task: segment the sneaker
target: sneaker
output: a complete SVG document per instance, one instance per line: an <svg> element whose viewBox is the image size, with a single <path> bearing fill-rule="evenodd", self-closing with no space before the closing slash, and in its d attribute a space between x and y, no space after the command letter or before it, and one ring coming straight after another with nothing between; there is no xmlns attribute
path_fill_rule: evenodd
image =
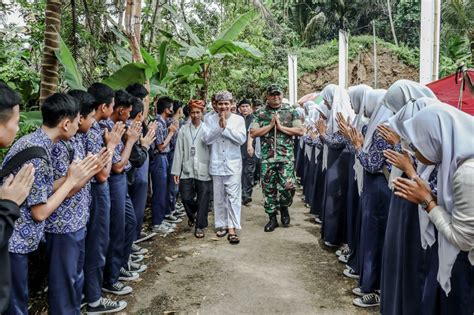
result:
<svg viewBox="0 0 474 315"><path fill-rule="evenodd" d="M179 211L177 210L173 212L172 215L173 216L179 219L180 218L187 216L185 215L187 214L183 211Z"/></svg>
<svg viewBox="0 0 474 315"><path fill-rule="evenodd" d="M149 251L148 249L144 248L141 247L135 244L132 244L132 253L135 254L143 255L148 253Z"/></svg>
<svg viewBox="0 0 474 315"><path fill-rule="evenodd" d="M344 245L334 253L337 255L335 256L348 255L352 252L351 251L348 246L347 244L345 245Z"/></svg>
<svg viewBox="0 0 474 315"><path fill-rule="evenodd" d="M144 255L139 255L131 254L131 259L130 259L133 263L137 263L143 261L144 259Z"/></svg>
<svg viewBox="0 0 474 315"><path fill-rule="evenodd" d="M338 258L339 261L346 264L348 262L349 256L350 255L340 255Z"/></svg>
<svg viewBox="0 0 474 315"><path fill-rule="evenodd" d="M358 298L353 299L353 304L357 306L365 308L370 307L379 306L380 304L380 298L379 294L375 293L370 293Z"/></svg>
<svg viewBox="0 0 474 315"><path fill-rule="evenodd" d="M175 223L171 223L165 220L161 223L168 227L174 229L175 229L177 225Z"/></svg>
<svg viewBox="0 0 474 315"><path fill-rule="evenodd" d="M126 286L122 283L118 281L111 285L107 285L107 284L103 286L102 291L109 293L111 293L117 295L125 295L129 294L134 291L133 290L130 286Z"/></svg>
<svg viewBox="0 0 474 315"><path fill-rule="evenodd" d="M338 245L330 243L331 242L325 241L324 244L329 247L338 247Z"/></svg>
<svg viewBox="0 0 474 315"><path fill-rule="evenodd" d="M102 298L100 299L100 303L98 306L94 307L87 305L86 312L88 314L94 314L113 313L118 312L124 310L127 306L127 302L123 301L114 301L106 298Z"/></svg>
<svg viewBox="0 0 474 315"><path fill-rule="evenodd" d="M144 272L147 268L147 265L143 264L134 263L130 261L129 261L127 265L127 266L126 270L131 273L140 273Z"/></svg>
<svg viewBox="0 0 474 315"><path fill-rule="evenodd" d="M147 233L143 231L139 233L141 234L140 235L139 237L134 243L136 244L150 239L157 235L157 233Z"/></svg>
<svg viewBox="0 0 474 315"><path fill-rule="evenodd" d="M153 228L153 232L163 235L165 235L165 236L170 233L174 232L174 229L162 223L161 225L155 225Z"/></svg>
<svg viewBox="0 0 474 315"><path fill-rule="evenodd" d="M182 219L176 217L171 214L166 216L165 217L165 221L167 221L171 223L178 223L182 222Z"/></svg>
<svg viewBox="0 0 474 315"><path fill-rule="evenodd" d="M138 279L139 277L138 273L129 271L127 270L123 267L121 267L119 276L119 280L124 281L132 281Z"/></svg>
<svg viewBox="0 0 474 315"><path fill-rule="evenodd" d="M360 287L357 287L353 289L352 292L354 294L358 296L362 297L368 294L367 292L363 292Z"/></svg>
<svg viewBox="0 0 474 315"><path fill-rule="evenodd" d="M359 275L351 268L349 268L351 267L347 268L343 271L343 275L349 278L355 279L359 279Z"/></svg>
<svg viewBox="0 0 474 315"><path fill-rule="evenodd" d="M314 219L315 223L318 224L322 224L322 220L318 217Z"/></svg>

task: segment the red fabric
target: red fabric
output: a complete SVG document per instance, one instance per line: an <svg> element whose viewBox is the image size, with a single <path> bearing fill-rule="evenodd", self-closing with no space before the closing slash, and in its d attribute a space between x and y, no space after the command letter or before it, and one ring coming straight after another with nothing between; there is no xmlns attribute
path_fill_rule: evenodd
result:
<svg viewBox="0 0 474 315"><path fill-rule="evenodd" d="M457 108L460 92L461 82L461 78L460 74L457 85L455 79L455 74L454 74L428 84L427 85L436 95L441 101L453 106ZM465 85L462 96L462 104L460 109L464 112L474 116L474 96L471 94L468 86L470 82L465 82ZM474 84L474 70L467 70L468 75Z"/></svg>

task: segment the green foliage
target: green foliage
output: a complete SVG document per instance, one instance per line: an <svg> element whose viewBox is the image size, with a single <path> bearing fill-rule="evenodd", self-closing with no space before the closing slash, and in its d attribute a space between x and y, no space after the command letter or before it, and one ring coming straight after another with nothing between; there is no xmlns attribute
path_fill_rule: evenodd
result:
<svg viewBox="0 0 474 315"><path fill-rule="evenodd" d="M58 51L54 51L57 58L62 65L64 69L64 79L67 83L70 88L73 89L86 90L83 85L82 81L82 76L78 69L75 61L69 49L61 37L60 40L60 47Z"/></svg>

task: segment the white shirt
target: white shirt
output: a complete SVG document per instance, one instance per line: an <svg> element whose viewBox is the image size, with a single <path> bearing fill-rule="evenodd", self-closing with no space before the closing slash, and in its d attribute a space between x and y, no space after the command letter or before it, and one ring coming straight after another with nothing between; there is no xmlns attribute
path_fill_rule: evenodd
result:
<svg viewBox="0 0 474 315"><path fill-rule="evenodd" d="M226 121L226 128L224 129L219 126L219 115L210 115L203 127L203 134L202 138L205 143L211 146L211 152L209 170L210 175L220 175L220 176L241 174L242 168L241 150L240 146L245 143L247 137L244 118L238 115L232 114Z"/></svg>
<svg viewBox="0 0 474 315"><path fill-rule="evenodd" d="M437 228L439 233L443 234L450 242L463 251L469 251L469 258L472 264L474 265L474 177L474 159L469 159L462 164L455 172L453 178L453 185L455 209L450 215L443 206L438 206L432 209L428 215L430 219Z"/></svg>

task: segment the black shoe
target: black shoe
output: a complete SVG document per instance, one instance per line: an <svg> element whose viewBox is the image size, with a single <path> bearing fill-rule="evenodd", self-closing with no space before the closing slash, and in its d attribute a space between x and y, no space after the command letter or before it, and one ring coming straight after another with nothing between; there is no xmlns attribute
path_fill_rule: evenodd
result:
<svg viewBox="0 0 474 315"><path fill-rule="evenodd" d="M290 223L290 218L288 210L288 207L283 207L283 205L280 209L281 215L281 222L283 226L284 227L288 227Z"/></svg>
<svg viewBox="0 0 474 315"><path fill-rule="evenodd" d="M264 229L265 232L272 232L277 227L279 227L279 225L275 214L269 216L269 221L266 225Z"/></svg>
<svg viewBox="0 0 474 315"><path fill-rule="evenodd" d="M250 203L252 202L252 198L248 197L247 197L243 199L242 204L246 206Z"/></svg>

